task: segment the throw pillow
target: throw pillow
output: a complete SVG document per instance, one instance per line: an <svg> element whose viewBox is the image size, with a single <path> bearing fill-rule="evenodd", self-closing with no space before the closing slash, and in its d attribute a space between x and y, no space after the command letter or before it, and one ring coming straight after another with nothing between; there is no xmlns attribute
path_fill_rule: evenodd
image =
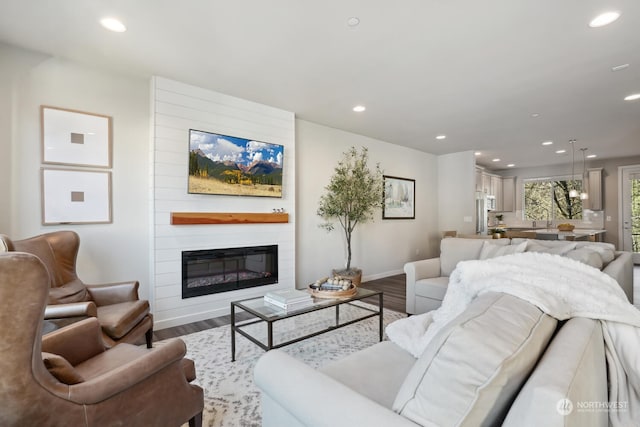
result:
<svg viewBox="0 0 640 427"><path fill-rule="evenodd" d="M45 352L42 352L42 358L46 368L51 374L61 382L68 385L78 384L85 380L66 359L59 355Z"/></svg>
<svg viewBox="0 0 640 427"><path fill-rule="evenodd" d="M581 249L585 249L590 250L596 252L601 256L604 266L611 262L615 258L615 254L614 249L612 249L606 245L602 244L589 244L581 246Z"/></svg>
<svg viewBox="0 0 640 427"><path fill-rule="evenodd" d="M531 242L527 248L527 252L536 252L547 253L551 254L564 255L570 251L576 248L576 242L561 244L555 244L547 246L536 242Z"/></svg>
<svg viewBox="0 0 640 427"><path fill-rule="evenodd" d="M604 264L603 259L599 253L583 247L583 248L576 249L568 252L565 256L591 266L600 270L602 269Z"/></svg>
<svg viewBox="0 0 640 427"><path fill-rule="evenodd" d="M395 399L393 410L420 425L435 425L443 427L469 425L501 425L510 405L546 347L557 326L557 320L547 315L535 306L519 298L501 293L489 292L474 299L465 311L438 332L409 372Z"/></svg>
<svg viewBox="0 0 640 427"><path fill-rule="evenodd" d="M526 248L528 243L525 241L517 245L499 246L489 242L485 241L482 248L480 255L481 260L507 255L524 252Z"/></svg>
<svg viewBox="0 0 640 427"><path fill-rule="evenodd" d="M454 238L449 239L442 239L440 246L440 267L442 276L450 276L457 266L460 261L473 260L479 259L480 253L486 240L480 239ZM511 243L509 239L494 239L491 244L498 246L507 246Z"/></svg>

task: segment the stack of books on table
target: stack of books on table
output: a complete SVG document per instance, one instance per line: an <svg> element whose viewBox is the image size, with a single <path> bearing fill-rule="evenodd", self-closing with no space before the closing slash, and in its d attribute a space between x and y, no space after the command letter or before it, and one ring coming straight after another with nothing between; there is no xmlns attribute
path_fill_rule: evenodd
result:
<svg viewBox="0 0 640 427"><path fill-rule="evenodd" d="M313 303L313 297L305 291L293 289L289 289L285 290L280 290L269 292L263 297L265 302L274 306L288 311L302 309L311 306Z"/></svg>

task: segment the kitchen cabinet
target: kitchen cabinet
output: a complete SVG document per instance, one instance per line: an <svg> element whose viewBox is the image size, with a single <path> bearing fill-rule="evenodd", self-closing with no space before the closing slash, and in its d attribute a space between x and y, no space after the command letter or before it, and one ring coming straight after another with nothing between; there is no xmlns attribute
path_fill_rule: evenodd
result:
<svg viewBox="0 0 640 427"><path fill-rule="evenodd" d="M502 192L503 194L502 187L502 179L500 176L490 175L490 190L489 194L494 196L496 201L495 210L498 211L502 211Z"/></svg>
<svg viewBox="0 0 640 427"><path fill-rule="evenodd" d="M516 177L504 177L487 173L482 168L477 167L475 172L476 184L476 191L495 197L495 211L500 212L514 212L516 207L515 199L516 181Z"/></svg>
<svg viewBox="0 0 640 427"><path fill-rule="evenodd" d="M487 195L493 195L492 188L491 175L485 172L483 168L479 167L476 167L475 175L476 183L476 190L483 193Z"/></svg>
<svg viewBox="0 0 640 427"><path fill-rule="evenodd" d="M503 212L515 212L515 197L516 181L516 177L502 177L502 208L501 206Z"/></svg>
<svg viewBox="0 0 640 427"><path fill-rule="evenodd" d="M604 209L602 197L602 168L592 168L588 170L588 195L589 197L585 203L590 210L600 211Z"/></svg>
<svg viewBox="0 0 640 427"><path fill-rule="evenodd" d="M488 195L491 195L491 176L483 172L482 177L482 183L483 192Z"/></svg>

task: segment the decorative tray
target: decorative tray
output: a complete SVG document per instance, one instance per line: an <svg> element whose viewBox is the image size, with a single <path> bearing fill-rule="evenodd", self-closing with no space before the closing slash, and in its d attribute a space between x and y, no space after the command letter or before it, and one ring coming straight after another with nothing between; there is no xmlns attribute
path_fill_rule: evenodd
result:
<svg viewBox="0 0 640 427"><path fill-rule="evenodd" d="M347 298L352 296L357 293L357 287L352 284L350 286L347 290L340 289L336 290L322 289L322 287L315 284L308 285L308 291L313 297L318 298Z"/></svg>

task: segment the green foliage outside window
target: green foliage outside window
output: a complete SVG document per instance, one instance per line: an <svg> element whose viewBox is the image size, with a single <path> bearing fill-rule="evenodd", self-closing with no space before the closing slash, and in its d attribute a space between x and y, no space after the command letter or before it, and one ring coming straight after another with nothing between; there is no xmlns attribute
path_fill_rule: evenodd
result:
<svg viewBox="0 0 640 427"><path fill-rule="evenodd" d="M579 197L573 198L569 197L569 192L574 188L579 194L582 190L582 180L561 180L546 179L544 180L525 180L524 185L524 220L547 220L582 219L583 215L582 201Z"/></svg>

